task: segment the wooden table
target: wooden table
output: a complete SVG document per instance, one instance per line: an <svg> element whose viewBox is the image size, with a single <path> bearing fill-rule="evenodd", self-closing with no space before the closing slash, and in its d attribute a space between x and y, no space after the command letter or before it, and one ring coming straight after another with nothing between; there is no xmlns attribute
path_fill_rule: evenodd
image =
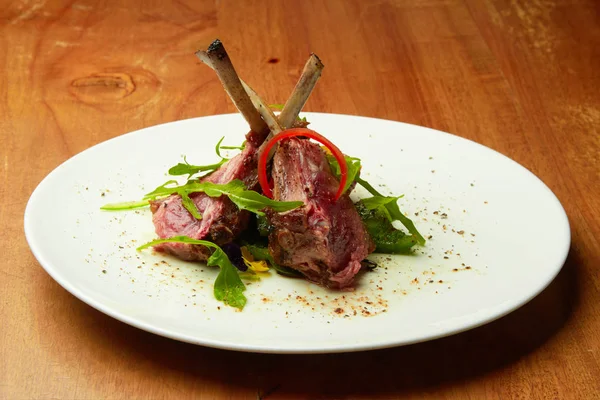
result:
<svg viewBox="0 0 600 400"><path fill-rule="evenodd" d="M252 1L188 1L1 0L0 12L0 224L2 228L0 398L253 398L284 399L307 398L355 398L508 399L591 399L600 397L600 184L600 7L595 0L578 0ZM326 72L305 109L386 118L435 128L469 138L504 153L537 174L558 195L570 218L573 244L565 267L549 288L523 308L492 324L455 336L413 346L353 354L306 356L284 356L235 353L179 343L132 328L100 313L70 295L46 274L31 254L23 234L23 213L28 196L44 176L66 159L99 142L143 127L181 119L236 111L213 74L199 64L192 53L217 37L224 41L237 68L265 98L277 103L287 98L309 51L323 56Z"/></svg>

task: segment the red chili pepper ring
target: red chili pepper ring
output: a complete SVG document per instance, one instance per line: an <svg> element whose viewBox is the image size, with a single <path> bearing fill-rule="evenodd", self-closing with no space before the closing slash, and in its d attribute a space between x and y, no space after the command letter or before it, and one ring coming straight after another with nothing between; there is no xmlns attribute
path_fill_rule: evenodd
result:
<svg viewBox="0 0 600 400"><path fill-rule="evenodd" d="M299 136L307 137L316 141L324 145L334 156L340 167L340 184L334 199L338 200L343 193L347 178L347 165L343 154L339 148L326 138L313 130L305 128L293 128L284 131L272 137L265 145L264 149L259 158L258 163L258 180L264 195L270 198L274 197L273 196L266 170L267 168L268 155L275 144L284 139Z"/></svg>

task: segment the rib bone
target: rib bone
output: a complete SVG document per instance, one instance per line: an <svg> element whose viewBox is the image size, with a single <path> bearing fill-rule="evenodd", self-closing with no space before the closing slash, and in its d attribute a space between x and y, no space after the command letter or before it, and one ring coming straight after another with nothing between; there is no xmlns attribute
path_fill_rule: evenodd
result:
<svg viewBox="0 0 600 400"><path fill-rule="evenodd" d="M200 51L196 52L197 57L205 64L215 71L234 103L249 123L252 130L256 132L263 132L265 122L270 132L270 136L278 133L287 128L292 126L298 115L314 88L323 68L323 64L313 52L305 65L301 76L278 118L254 90L237 75L222 43L217 38L209 47L207 51ZM259 123L256 119L256 112L263 118ZM246 93L241 93L242 89Z"/></svg>
<svg viewBox="0 0 600 400"><path fill-rule="evenodd" d="M281 113L278 117L280 127L284 129L291 128L315 86L319 78L324 67L321 61L313 52L306 63L302 73L293 91L285 105ZM272 136L277 134L281 131L271 129L271 132L259 150L259 155L264 149L264 145ZM273 147L268 155L268 161L274 156L277 146ZM267 122L269 121L265 118Z"/></svg>
<svg viewBox="0 0 600 400"><path fill-rule="evenodd" d="M291 95L287 101L279 117L280 124L285 128L290 128L293 124L301 110L306 102L318 80L324 67L318 56L313 53L311 53L310 57L305 65L304 69L299 80L296 85Z"/></svg>
<svg viewBox="0 0 600 400"><path fill-rule="evenodd" d="M284 126L280 122L273 112L253 89L243 81L241 81L243 86L247 93L254 106L261 116L266 123L270 130L269 136L277 134L284 130Z"/></svg>
<svg viewBox="0 0 600 400"><path fill-rule="evenodd" d="M293 91L286 103L280 115L277 117L254 90L241 79L242 84L254 105L269 127L271 132L269 136L277 134L283 130L292 126L315 86L320 76L324 66L318 57L313 52L305 65L302 74Z"/></svg>
<svg viewBox="0 0 600 400"><path fill-rule="evenodd" d="M281 113L278 118L255 91L238 76L222 43L217 38L206 51L197 51L196 56L205 64L216 72L225 89L238 109L249 123L251 130L258 133L269 134L263 145L271 137L292 126L297 117L313 90L319 78L324 67L321 61L316 54L312 53L306 63L302 73L291 95L285 104ZM274 147L267 158L271 159L275 151ZM263 151L262 147L259 152Z"/></svg>
<svg viewBox="0 0 600 400"><path fill-rule="evenodd" d="M269 129L254 106L242 84L221 41L217 39L210 45L206 51L200 51L196 52L196 56L204 63L214 69L228 94L240 112L249 124L251 130L257 133L267 133Z"/></svg>

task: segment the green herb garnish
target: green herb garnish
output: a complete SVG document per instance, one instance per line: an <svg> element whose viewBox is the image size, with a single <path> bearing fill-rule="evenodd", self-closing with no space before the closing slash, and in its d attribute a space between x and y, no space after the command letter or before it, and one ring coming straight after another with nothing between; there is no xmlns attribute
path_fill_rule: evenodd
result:
<svg viewBox="0 0 600 400"><path fill-rule="evenodd" d="M102 210L113 211L126 210L130 210L144 207L149 205L148 200L142 200L140 201L133 201L117 203L112 203L106 204L101 207Z"/></svg>
<svg viewBox="0 0 600 400"><path fill-rule="evenodd" d="M411 219L407 217L400 211L397 200L404 196L392 197L384 196L380 193L370 184L360 177L361 163L360 159L353 157L345 156L346 161L348 168L348 176L345 191L351 186L354 181L364 187L368 192L374 196L369 202L385 203L380 205L386 210L380 209L379 212L387 215L391 221L397 220L401 222L416 239L420 245L424 245L426 241L418 231ZM340 176L340 169L334 157L328 154L327 159L333 173L338 177Z"/></svg>
<svg viewBox="0 0 600 400"><path fill-rule="evenodd" d="M361 199L361 203L369 210L372 210L390 203L390 202L394 202L403 197L403 195L395 197L389 196L374 196L369 198Z"/></svg>
<svg viewBox="0 0 600 400"><path fill-rule="evenodd" d="M397 220L401 222L416 239L420 245L424 245L426 241L422 235L418 231L411 219L405 216L400 210L398 205L396 201L390 201L383 206L387 211L392 220ZM356 177L356 182L362 186L374 196L384 197L371 185L360 177Z"/></svg>
<svg viewBox="0 0 600 400"><path fill-rule="evenodd" d="M226 159L221 155L220 151L220 147L223 140L224 140L224 135L217 143L215 147L215 151L218 157L219 156L222 159Z"/></svg>
<svg viewBox="0 0 600 400"><path fill-rule="evenodd" d="M247 141L243 141L241 145L239 146L220 146L220 149L231 150L242 150L245 148L246 142Z"/></svg>
<svg viewBox="0 0 600 400"><path fill-rule="evenodd" d="M187 174L189 179L194 175L200 172L210 172L215 170L222 166L228 159L222 158L219 162L212 164L200 166L192 165L188 163L184 156L184 163L179 163L168 170L169 174L174 176L185 175Z"/></svg>
<svg viewBox="0 0 600 400"><path fill-rule="evenodd" d="M221 167L224 163L228 161L229 159L222 156L219 149L224 148L220 145L224 139L224 135L217 143L215 147L215 151L217 155L221 160L219 162L212 164L199 166L190 164L187 161L186 157L184 155L184 163L179 163L168 170L168 173L173 176L188 175L188 181L194 175L200 172L211 172Z"/></svg>
<svg viewBox="0 0 600 400"><path fill-rule="evenodd" d="M356 208L369 234L376 246L376 252L391 254L404 254L409 253L410 249L418 242L414 235L406 235L403 231L396 229L393 225L388 212L384 205L380 205L373 208L368 208L375 203L373 201L368 207L362 200L356 203Z"/></svg>
<svg viewBox="0 0 600 400"><path fill-rule="evenodd" d="M214 295L216 299L228 305L239 309L243 309L247 301L247 299L243 293L247 289L239 276L238 270L231 262L223 250L217 245L208 241L195 239L185 236L178 236L170 238L154 240L137 248L138 251L163 243L180 243L200 245L215 249L207 261L207 266L220 266L220 271L214 283Z"/></svg>
<svg viewBox="0 0 600 400"><path fill-rule="evenodd" d="M346 184L344 188L344 192L346 192L355 180L360 172L361 168L361 160L358 158L348 156L344 156L347 166L347 179ZM340 176L340 168L334 156L327 154L327 160L335 176L338 177Z"/></svg>
<svg viewBox="0 0 600 400"><path fill-rule="evenodd" d="M201 219L193 213L199 214L196 206L189 198L189 194L199 192L203 192L212 197L219 197L225 194L235 204L241 209L244 209L259 215L264 215L262 210L266 208L270 208L278 212L288 211L303 205L301 201L290 202L278 201L270 199L254 191L247 190L243 182L237 179L225 184L217 184L209 182L188 181L185 185L170 187L176 181L169 181L159 187L153 191L144 196L145 200L168 196L172 194L178 194L182 197L184 207L197 218Z"/></svg>
<svg viewBox="0 0 600 400"><path fill-rule="evenodd" d="M225 194L240 209L247 210L263 217L265 208L270 208L277 212L282 212L291 210L302 206L304 202L298 201L278 201L270 199L262 195L255 191L247 190L243 182L237 179L225 184L217 184L209 182L199 182L195 180L190 180L185 185L175 186L178 182L174 180L170 180L144 196L142 201L136 202L128 202L108 204L100 208L106 210L126 210L145 206L149 205L148 201L166 197L177 193L182 199L182 205L197 219L203 219L196 205L189 196L191 193L203 192L212 197L219 197Z"/></svg>

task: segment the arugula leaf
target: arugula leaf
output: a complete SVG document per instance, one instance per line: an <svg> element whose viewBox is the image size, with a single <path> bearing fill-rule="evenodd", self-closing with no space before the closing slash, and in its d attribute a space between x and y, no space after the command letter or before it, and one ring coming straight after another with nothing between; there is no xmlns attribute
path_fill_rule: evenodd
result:
<svg viewBox="0 0 600 400"><path fill-rule="evenodd" d="M174 194L179 194L182 199L182 205L197 219L202 219L202 216L194 202L189 196L189 194L195 192L192 190L185 190L197 181L189 181L185 184L181 186L172 186L174 184L176 185L178 182L174 180L170 180L165 183L143 197L144 200L153 200L160 197L165 197Z"/></svg>
<svg viewBox="0 0 600 400"><path fill-rule="evenodd" d="M217 169L223 165L228 159L222 158L219 162L212 164L200 166L192 165L188 163L184 156L184 163L179 163L168 170L169 174L174 176L183 175L189 175L188 180L193 175L200 172L213 171Z"/></svg>
<svg viewBox="0 0 600 400"><path fill-rule="evenodd" d="M167 186L175 184L175 185L179 183L175 180L169 180L162 185L158 187L154 190L148 194L144 195L143 200L152 200L157 198L158 197L166 196L172 193L172 189L167 187Z"/></svg>
<svg viewBox="0 0 600 400"><path fill-rule="evenodd" d="M362 200L356 203L356 208L368 232L376 246L376 251L381 253L392 254L405 254L410 252L411 247L418 243L414 235L407 235L402 231L397 229L393 226L384 204L370 210Z"/></svg>
<svg viewBox="0 0 600 400"><path fill-rule="evenodd" d="M223 157L220 151L222 149L232 150L234 149L243 150L245 146L246 141L243 142L241 146L221 146L222 143L225 137L223 136L217 143L215 147L216 155L222 159L219 162L207 165L200 166L194 165L189 164L185 156L184 157L184 163L179 163L168 170L169 174L174 176L183 175L189 175L188 180L193 175L200 172L214 171L220 167L230 159Z"/></svg>
<svg viewBox="0 0 600 400"><path fill-rule="evenodd" d="M403 197L404 195L395 197L389 196L374 196L369 198L361 199L362 204L369 210L372 210L385 205L389 204L390 202L394 202Z"/></svg>
<svg viewBox="0 0 600 400"><path fill-rule="evenodd" d="M247 289L239 276L237 268L231 262L223 250L217 245L208 241L195 239L185 236L176 236L171 238L154 240L137 248L138 251L163 243L181 243L201 245L215 249L207 261L207 266L220 266L220 271L214 283L214 295L216 299L228 305L239 309L243 309L247 301L247 299L243 293Z"/></svg>
<svg viewBox="0 0 600 400"><path fill-rule="evenodd" d="M128 210L145 207L149 205L149 203L146 199L141 201L132 201L117 203L112 203L106 204L99 208L103 210L113 211L124 210Z"/></svg>
<svg viewBox="0 0 600 400"><path fill-rule="evenodd" d="M220 146L220 149L231 150L243 150L245 147L246 143L245 139L240 146Z"/></svg>
<svg viewBox="0 0 600 400"><path fill-rule="evenodd" d="M169 187L174 181L170 181L164 184L145 196L144 200L151 199L161 196L166 196L177 193L182 196L184 207L197 218L194 211L199 215L198 211L193 201L187 202L185 198L191 193L199 192L203 192L212 197L219 197L225 194L235 204L241 209L244 209L259 215L264 215L262 210L266 208L270 208L278 212L288 211L303 205L301 201L290 202L276 201L268 198L254 191L247 190L243 182L237 179L225 184L217 184L209 182L188 181L187 183L181 186Z"/></svg>
<svg viewBox="0 0 600 400"><path fill-rule="evenodd" d="M411 219L405 216L400 210L398 205L396 201L392 201L383 205L389 214L392 220L397 220L401 222L408 230L411 234L415 236L417 241L420 245L424 245L426 241L422 235L418 231ZM371 185L359 177L355 177L356 182L362 186L374 196L385 197L380 193Z"/></svg>
<svg viewBox="0 0 600 400"><path fill-rule="evenodd" d="M348 156L344 156L347 166L347 179L346 184L344 188L344 192L346 192L355 180L359 173L361 169L361 160L358 158ZM339 165L333 155L327 153L326 157L331 169L335 176L339 179L341 173Z"/></svg>
<svg viewBox="0 0 600 400"><path fill-rule="evenodd" d="M382 196L383 198L383 195L376 190L371 184L364 180L360 177L360 176L356 178L357 183L364 187L368 192L375 196Z"/></svg>
<svg viewBox="0 0 600 400"><path fill-rule="evenodd" d="M226 159L221 155L220 150L220 146L225 137L223 136L217 143L215 149L217 156L218 156L222 159Z"/></svg>
<svg viewBox="0 0 600 400"><path fill-rule="evenodd" d="M369 202L377 203L385 203L380 205L384 206L386 211L380 210L381 213L387 214L389 221L397 220L401 222L408 230L412 234L417 238L417 242L421 245L425 245L425 239L418 231L411 219L405 216L400 210L397 202L391 200L397 200L404 196L394 197L390 197L384 196L380 193L371 185L360 177L361 164L361 160L357 158L344 155L348 169L348 174L345 191L349 188L354 181L362 186L374 196L373 200L368 200L367 205ZM327 154L327 159L333 173L339 178L340 174L340 169L333 155Z"/></svg>
<svg viewBox="0 0 600 400"><path fill-rule="evenodd" d="M247 190L243 182L237 179L225 184L216 184L208 182L202 182L204 192L211 197L217 197L221 195L227 195L231 201L237 205L241 209L247 210L259 215L265 215L262 211L265 208L270 208L278 212L284 212L302 206L304 202L298 201L289 202L272 200L254 191Z"/></svg>
<svg viewBox="0 0 600 400"><path fill-rule="evenodd" d="M276 270L279 274L290 277L302 277L303 275L299 272L291 268L286 267L278 265L270 254L267 248L256 245L247 245L245 246L252 255L255 260L259 261L264 260L268 262L274 270Z"/></svg>
<svg viewBox="0 0 600 400"><path fill-rule="evenodd" d="M199 220L203 218L199 211L196 205L193 201L189 196L188 193L182 192L180 195L182 199L182 205L190 212L193 217Z"/></svg>
<svg viewBox="0 0 600 400"><path fill-rule="evenodd" d="M214 283L214 295L216 299L225 303L226 304L239 309L243 309L247 301L246 297L243 294L246 288L238 274L238 270L230 263L224 252L219 249L219 251L216 250L207 261L207 265L212 266L219 266L221 269Z"/></svg>
<svg viewBox="0 0 600 400"><path fill-rule="evenodd" d="M220 152L220 149L225 147L220 146L225 137L223 136L217 143L215 147L215 151L217 155L221 160L216 163L202 166L192 165L188 163L186 158L184 155L184 163L179 163L168 170L169 174L174 176L183 175L188 175L188 180L193 175L200 172L213 171L221 167L224 163L228 161L228 158L223 157Z"/></svg>
<svg viewBox="0 0 600 400"><path fill-rule="evenodd" d="M166 196L170 194L172 189L167 187L167 186L179 183L174 180L169 180L162 185L158 187L153 191L145 195L141 201L130 201L118 203L114 203L106 204L100 207L103 210L115 211L122 210L127 210L144 207L149 205L149 200L153 200L159 197Z"/></svg>

